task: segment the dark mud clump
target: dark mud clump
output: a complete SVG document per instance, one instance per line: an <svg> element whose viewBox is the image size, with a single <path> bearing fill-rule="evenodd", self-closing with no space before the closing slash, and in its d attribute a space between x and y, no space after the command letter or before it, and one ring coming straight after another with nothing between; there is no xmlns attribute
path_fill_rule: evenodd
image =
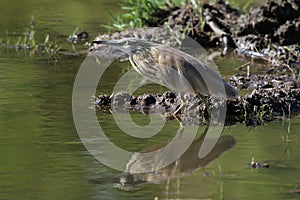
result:
<svg viewBox="0 0 300 200"><path fill-rule="evenodd" d="M160 114L167 119L173 119L177 118L184 125L207 125L210 119L207 104L210 110L217 108L225 101L211 97L206 97L208 104L204 103L202 99L197 94L186 94L182 96L176 95L175 93L168 91L161 95L155 94L146 94L138 96L131 96L127 93L118 93L114 95L108 100L106 95L101 95L96 98L95 103L99 109L105 109L109 108L118 113L127 112L130 110L139 111L145 114L154 113ZM244 123L248 126L257 126L284 116L292 116L300 113L300 89L298 88L293 89L275 88L270 89L254 89L251 93L233 100L227 101L227 112L225 124L230 125L237 123Z"/></svg>
<svg viewBox="0 0 300 200"><path fill-rule="evenodd" d="M240 16L231 31L232 31L234 40L237 45L237 51L238 53L247 57L262 59L268 61L274 66L286 66L298 69L299 61L300 52L298 44L300 43L300 1L296 0L288 0L286 1L269 1L264 5L258 8L251 8L248 14Z"/></svg>
<svg viewBox="0 0 300 200"><path fill-rule="evenodd" d="M276 39L277 39L279 43L284 45L291 44L299 44L300 38L300 19L298 16L298 18L291 21L288 21L280 26L275 32L274 35Z"/></svg>
<svg viewBox="0 0 300 200"><path fill-rule="evenodd" d="M239 19L236 28L238 36L254 34L262 35L263 37L267 37L273 42L278 42L282 45L288 45L298 43L300 42L300 31L299 27L300 7L300 1L296 0L286 0L277 2L273 1L268 1L264 6L257 8L251 8L248 15L242 15Z"/></svg>

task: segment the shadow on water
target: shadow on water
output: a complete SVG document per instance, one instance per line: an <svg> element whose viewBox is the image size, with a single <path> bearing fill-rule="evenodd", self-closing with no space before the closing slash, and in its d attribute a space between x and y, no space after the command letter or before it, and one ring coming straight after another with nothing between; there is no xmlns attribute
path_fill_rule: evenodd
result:
<svg viewBox="0 0 300 200"><path fill-rule="evenodd" d="M156 154L151 156L151 157L146 154L141 153L158 150L157 149L166 144L159 144L146 149L144 149L139 152L135 152L129 160L127 164L125 172L117 177L113 178L98 178L88 181L92 184L105 184L114 183L115 187L124 190L138 190L142 188L145 184L160 184L166 180L166 190L168 190L170 182L170 179L177 179L188 176L202 169L204 176L208 175L203 168L207 165L213 160L219 157L224 152L229 150L235 146L236 140L233 136L229 135L222 135L218 140L216 144L210 152L203 158L199 158L198 154L208 130L207 126L204 131L200 137L196 138L185 152L176 160L164 168L144 173L139 173L140 171L144 171L149 166L157 164L163 162L164 157L165 155ZM178 145L183 142L184 138L179 137L177 140Z"/></svg>

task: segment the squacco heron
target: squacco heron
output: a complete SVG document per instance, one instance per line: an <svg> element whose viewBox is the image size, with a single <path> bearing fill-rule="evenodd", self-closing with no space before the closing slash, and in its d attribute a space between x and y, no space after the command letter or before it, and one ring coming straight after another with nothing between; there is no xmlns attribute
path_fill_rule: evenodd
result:
<svg viewBox="0 0 300 200"><path fill-rule="evenodd" d="M238 96L237 90L221 78L219 74L203 62L184 52L168 46L143 40L135 38L126 38L119 40L103 40L93 41L93 43L111 47L124 52L129 56L129 60L133 67L138 73L154 82L162 85L174 91L182 93L195 93L205 95L220 97L227 99L232 99Z"/></svg>

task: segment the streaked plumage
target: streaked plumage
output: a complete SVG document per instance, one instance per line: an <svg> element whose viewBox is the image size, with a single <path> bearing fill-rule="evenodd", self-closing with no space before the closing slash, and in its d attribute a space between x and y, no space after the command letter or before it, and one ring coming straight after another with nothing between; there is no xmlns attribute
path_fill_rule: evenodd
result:
<svg viewBox="0 0 300 200"><path fill-rule="evenodd" d="M216 72L207 65L186 53L171 47L165 45L154 43L139 39L133 38L124 38L126 39L116 40L96 41L92 42L95 43L113 47L124 52L129 55L129 59L133 67L138 73L156 83L163 85L172 90L183 93L189 93L193 92L220 97L226 96L227 99L231 99L237 97L238 95L237 91L229 84L222 79Z"/></svg>

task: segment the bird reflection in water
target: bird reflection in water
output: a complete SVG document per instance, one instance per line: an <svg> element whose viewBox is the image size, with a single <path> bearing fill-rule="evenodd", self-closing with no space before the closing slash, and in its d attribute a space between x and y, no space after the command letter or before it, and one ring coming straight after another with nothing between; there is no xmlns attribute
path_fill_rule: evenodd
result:
<svg viewBox="0 0 300 200"><path fill-rule="evenodd" d="M166 192L168 190L170 179L178 178L187 176L192 174L198 171L208 164L213 160L218 157L224 152L232 148L236 143L235 137L228 135L221 135L218 141L211 151L204 157L200 159L198 155L208 129L208 126L204 131L204 132L199 138L195 139L186 151L177 160L173 162L169 165L163 168L158 170L145 173L136 173L136 171L143 171L144 166L153 165L153 163L160 163L160 155L156 155L152 157L146 156L143 154L135 153L128 162L126 171L119 177L119 181L115 186L119 188L125 190L133 190L140 189L144 184L149 183L153 183L158 184L164 181L167 181ZM161 148L161 145L158 145L157 148ZM137 163L133 167L132 163ZM155 146L152 150L156 150ZM180 143L180 137L178 140Z"/></svg>

